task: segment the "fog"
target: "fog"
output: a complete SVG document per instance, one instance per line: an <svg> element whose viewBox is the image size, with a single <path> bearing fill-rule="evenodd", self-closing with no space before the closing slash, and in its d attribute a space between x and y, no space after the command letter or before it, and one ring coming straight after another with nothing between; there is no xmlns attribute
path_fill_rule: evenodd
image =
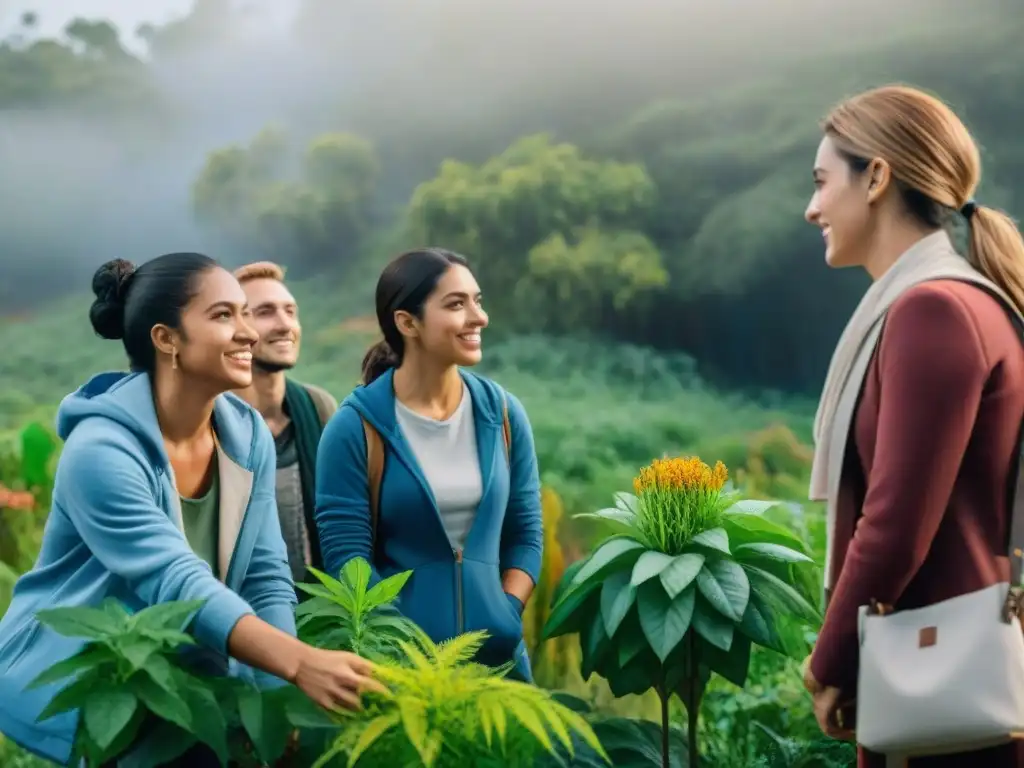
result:
<svg viewBox="0 0 1024 768"><path fill-rule="evenodd" d="M575 139L660 97L698 97L753 78L782 73L795 63L905 32L954 25L967 6L942 0L725 0L712 3L695 0L376 0L261 0L242 3L208 0L197 15L180 27L176 45L150 51L130 28L120 30L127 48L145 57L160 96L159 105L112 115L56 107L0 109L0 298L8 310L86 283L87 275L107 258L124 257L139 261L170 250L202 249L231 262L246 256L228 252L197 228L190 211L189 188L209 151L232 142L244 142L272 122L300 141L324 130L355 130L376 142L385 171L384 192L396 205L404 201L416 183L432 175L445 155L476 161L501 150L506 142L527 131L548 130ZM50 0L36 0L41 23L33 35L46 35L62 25L47 17ZM89 19L104 3L58 3ZM1000 12L1005 3L979 0L971 15ZM11 8L31 3L0 2L0 18L11 18Z"/></svg>

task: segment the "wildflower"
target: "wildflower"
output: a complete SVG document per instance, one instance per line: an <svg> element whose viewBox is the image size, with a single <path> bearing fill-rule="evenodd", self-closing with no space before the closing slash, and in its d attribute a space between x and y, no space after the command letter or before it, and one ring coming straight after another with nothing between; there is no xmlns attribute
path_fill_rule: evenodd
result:
<svg viewBox="0 0 1024 768"><path fill-rule="evenodd" d="M638 504L636 525L651 546L667 554L679 554L693 537L719 523L724 506L722 492L729 474L725 466L720 460L712 468L697 457L654 459L651 464L641 469L634 481Z"/></svg>

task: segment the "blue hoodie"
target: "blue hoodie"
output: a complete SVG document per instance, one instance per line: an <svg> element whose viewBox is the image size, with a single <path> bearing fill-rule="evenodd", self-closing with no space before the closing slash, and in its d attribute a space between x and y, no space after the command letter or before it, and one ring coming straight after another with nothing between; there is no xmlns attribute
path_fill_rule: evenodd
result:
<svg viewBox="0 0 1024 768"><path fill-rule="evenodd" d="M350 558L363 557L374 565L372 582L407 569L414 571L395 605L438 643L467 631L486 630L490 636L478 659L493 666L514 659L519 674L531 680L529 661L522 638L522 619L502 590L501 572L512 567L526 572L536 584L540 572L543 537L539 478L532 431L521 402L487 379L462 371L471 395L483 489L481 500L463 551L453 551L431 490L397 422L392 370L366 386L357 388L344 402L324 430L318 451L317 468L316 519L325 567L334 576ZM371 555L371 529L368 491L366 443L361 416L375 427L385 443L385 467L381 484L376 552ZM510 464L503 443L503 402L507 399L511 436Z"/></svg>
<svg viewBox="0 0 1024 768"><path fill-rule="evenodd" d="M130 612L168 601L206 600L189 628L209 656L230 672L270 686L281 682L227 659L227 638L240 618L251 613L294 636L294 605L296 600L276 509L275 492L276 459L273 438L259 414L235 395L222 395L215 401L214 420L220 450L221 508L219 568L223 582L191 550L182 532L179 503L157 419L147 374L99 374L60 404L56 430L65 444L56 473L51 509L36 566L17 581L10 606L0 623L0 731L26 749L62 764L69 760L78 719L77 710L37 723L38 715L66 680L27 691L23 690L38 674L80 650L84 642L57 634L34 619L37 610L61 606L98 606L106 597L120 600Z"/></svg>

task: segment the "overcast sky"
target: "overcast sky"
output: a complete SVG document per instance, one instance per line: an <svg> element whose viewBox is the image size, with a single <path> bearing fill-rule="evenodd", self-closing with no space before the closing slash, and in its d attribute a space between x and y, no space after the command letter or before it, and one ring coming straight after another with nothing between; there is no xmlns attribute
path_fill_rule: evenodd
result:
<svg viewBox="0 0 1024 768"><path fill-rule="evenodd" d="M121 30L132 31L142 22L160 22L184 14L192 6L192 0L0 0L0 29L7 33L25 11L34 11L39 15L41 31L45 34L57 34L73 17L104 18L114 21Z"/></svg>

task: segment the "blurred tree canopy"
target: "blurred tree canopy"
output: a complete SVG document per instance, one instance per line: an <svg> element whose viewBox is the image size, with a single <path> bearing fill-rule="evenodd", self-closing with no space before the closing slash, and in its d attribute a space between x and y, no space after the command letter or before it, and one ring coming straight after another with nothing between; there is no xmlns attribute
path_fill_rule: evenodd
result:
<svg viewBox="0 0 1024 768"><path fill-rule="evenodd" d="M26 12L21 16L19 28L0 42L0 110L11 108L69 107L99 111L112 108L135 107L153 101L155 93L146 65L122 46L118 30L108 21L94 21L76 18L64 27L64 40L36 38L34 32L39 20L35 12Z"/></svg>
<svg viewBox="0 0 1024 768"><path fill-rule="evenodd" d="M351 254L358 253L374 222L374 202L380 167L371 143L351 134L325 134L310 143L301 157L295 159L283 132L267 128L247 146L232 146L212 152L192 189L195 216L238 251L252 255L250 260L269 259L289 265L299 277L339 262L352 262Z"/></svg>
<svg viewBox="0 0 1024 768"><path fill-rule="evenodd" d="M403 230L406 245L431 244L463 251L477 269L498 328L601 336L693 354L706 372L724 383L815 391L837 337L866 281L861 274L826 269L820 235L802 219L812 188L810 170L822 115L841 98L871 85L902 80L935 91L962 115L983 146L985 174L978 198L1018 214L1024 212L1024 146L1017 127L1024 121L1024 17L1009 0L979 0L969 15L949 0L893 6L889 0L864 0L873 8L892 8L883 31L862 8L834 11L855 24L847 36L817 35L791 50L774 49L757 23L723 45L764 45L763 61L716 53L723 62L711 86L692 62L711 46L692 30L654 29L648 50L637 50L629 34L594 15L553 19L541 29L526 10L507 24L475 4L458 28L439 13L391 0L367 3L303 0L291 42L309 66L298 77L321 75L316 113L288 114L288 132L269 128L245 143L213 148L190 189L194 218L229 254L278 260L307 275L356 261L375 266L382 258L372 239L381 230ZM0 47L0 109L60 107L110 115L186 115L164 132L169 136L189 119L187 109L155 85L181 62L217 62L217 51L232 49L237 12L229 0L198 0L191 16L139 30L152 60L132 56L108 22L75 20L59 40L35 39L31 14ZM631 19L634 32L658 26L657 17ZM535 32L536 53L523 57L521 40ZM732 11L720 10L722 29L735 29ZM583 43L565 45L566 24Z"/></svg>

